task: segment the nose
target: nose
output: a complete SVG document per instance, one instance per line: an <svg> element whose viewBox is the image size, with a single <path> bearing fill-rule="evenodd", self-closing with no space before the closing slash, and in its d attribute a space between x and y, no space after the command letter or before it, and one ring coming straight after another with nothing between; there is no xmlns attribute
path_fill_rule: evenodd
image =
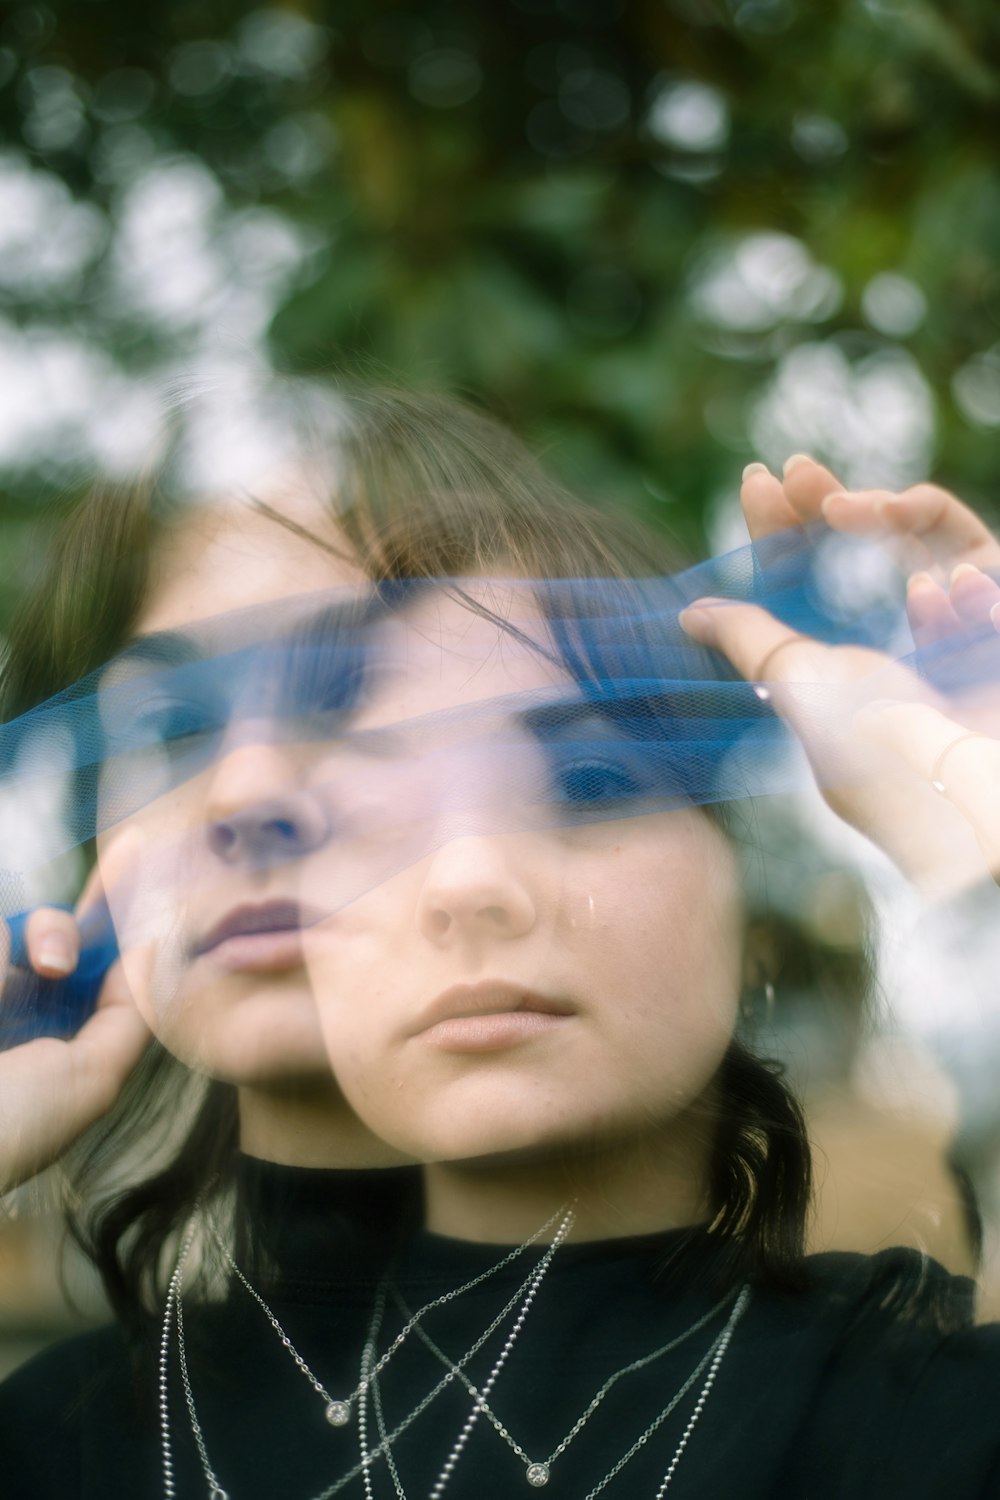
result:
<svg viewBox="0 0 1000 1500"><path fill-rule="evenodd" d="M319 847L327 836L327 823L320 801L300 790L292 747L264 741L251 743L245 740L224 750L214 770L206 804L206 838L210 851L222 862L256 867L267 866L304 855Z"/></svg>
<svg viewBox="0 0 1000 1500"><path fill-rule="evenodd" d="M417 915L419 930L433 943L440 946L475 940L509 940L526 935L537 922L536 903L511 841L504 836L466 836L449 841L432 856L420 892Z"/></svg>

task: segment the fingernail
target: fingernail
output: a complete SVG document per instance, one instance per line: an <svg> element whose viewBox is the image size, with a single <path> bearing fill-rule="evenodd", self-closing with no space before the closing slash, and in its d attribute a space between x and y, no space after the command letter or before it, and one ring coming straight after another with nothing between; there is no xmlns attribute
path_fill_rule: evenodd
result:
<svg viewBox="0 0 1000 1500"><path fill-rule="evenodd" d="M742 480L745 481L753 475L760 473L770 475L770 471L766 465L759 461L755 461L746 465L742 472Z"/></svg>
<svg viewBox="0 0 1000 1500"><path fill-rule="evenodd" d="M1000 631L1000 602L991 607L989 611L990 619L994 626L995 630Z"/></svg>
<svg viewBox="0 0 1000 1500"><path fill-rule="evenodd" d="M834 491L823 498L820 504L821 511L826 514L831 503L835 501L839 502L850 501L854 498L846 492L842 491Z"/></svg>
<svg viewBox="0 0 1000 1500"><path fill-rule="evenodd" d="M57 935L51 935L42 940L37 952L36 961L37 966L61 974L67 974L74 968L76 959L72 944Z"/></svg>
<svg viewBox="0 0 1000 1500"><path fill-rule="evenodd" d="M972 564L963 562L956 565L952 571L950 577L950 581L952 584L964 577L978 577L982 576L979 569Z"/></svg>
<svg viewBox="0 0 1000 1500"><path fill-rule="evenodd" d="M809 463L814 461L810 455L802 453L794 453L784 460L783 469L783 476L787 477L791 470L798 465L805 462Z"/></svg>
<svg viewBox="0 0 1000 1500"><path fill-rule="evenodd" d="M695 636L711 631L710 610L702 606L700 602L687 607L678 614L678 621L684 631Z"/></svg>
<svg viewBox="0 0 1000 1500"><path fill-rule="evenodd" d="M911 575L907 583L907 590L912 591L918 588L925 588L929 586L933 588L937 587L936 583L931 574L925 571L920 571Z"/></svg>

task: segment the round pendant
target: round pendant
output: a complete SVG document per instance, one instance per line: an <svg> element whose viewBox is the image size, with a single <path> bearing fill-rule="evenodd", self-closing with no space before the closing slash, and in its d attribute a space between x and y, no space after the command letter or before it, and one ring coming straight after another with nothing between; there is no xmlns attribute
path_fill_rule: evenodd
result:
<svg viewBox="0 0 1000 1500"><path fill-rule="evenodd" d="M532 1463L527 1467L526 1474L528 1484L534 1487L544 1487L550 1480L550 1470L547 1463Z"/></svg>
<svg viewBox="0 0 1000 1500"><path fill-rule="evenodd" d="M340 1427L346 1426L350 1419L350 1404L339 1400L335 1400L330 1402L325 1411L326 1420L331 1426Z"/></svg>

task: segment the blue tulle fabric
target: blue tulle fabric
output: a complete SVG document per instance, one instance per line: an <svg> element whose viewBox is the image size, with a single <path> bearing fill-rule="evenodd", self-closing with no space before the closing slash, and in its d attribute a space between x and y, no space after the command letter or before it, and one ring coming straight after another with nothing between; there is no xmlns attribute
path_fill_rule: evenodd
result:
<svg viewBox="0 0 1000 1500"><path fill-rule="evenodd" d="M892 574L877 547L816 527L793 529L665 578L498 581L497 628L524 635L508 599L524 595L542 621L530 643L556 667L554 687L420 716L408 722L406 742L415 756L454 780L457 752L462 751L461 795L451 794L446 811L387 799L378 829L364 829L366 857L347 857L352 845L334 816L324 837L344 839L345 859L328 901L336 907L457 833L584 823L778 792L792 784L789 737L765 684L739 679L721 655L693 643L677 622L681 609L705 595L759 605L796 631L832 645L863 645L883 654L872 673L902 663L947 696L996 679L1000 649L991 625L915 653L903 607L903 578ZM0 914L8 916L24 906L25 876L62 852L120 824L185 781L206 771L236 743L256 739L299 745L319 759L337 747L379 758L378 731L356 731L358 705L368 701L384 664L385 626L435 589L464 599L480 615L493 609L483 580L397 581L366 593L342 590L298 596L199 622L183 632L140 638L108 664L0 730ZM539 749L518 779L513 755L509 796L480 795L474 755L493 752L526 733ZM184 850L180 846L163 854L164 899L184 871ZM303 853L293 838L259 853L261 859L298 858ZM817 713L837 689L802 685ZM331 777L339 807L351 804L350 786L339 773ZM41 832L24 823L26 808L46 824Z"/></svg>

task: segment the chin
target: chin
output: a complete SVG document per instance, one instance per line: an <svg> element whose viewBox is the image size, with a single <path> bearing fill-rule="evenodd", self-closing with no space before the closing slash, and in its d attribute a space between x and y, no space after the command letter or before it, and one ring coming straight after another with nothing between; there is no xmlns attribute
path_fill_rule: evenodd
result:
<svg viewBox="0 0 1000 1500"><path fill-rule="evenodd" d="M197 1037L161 1038L170 1051L197 1071L238 1086L264 1087L311 1080L333 1082L329 1059L311 1009L307 1015L290 1014L287 1002L277 1016L242 1009L218 1019L222 1024L203 1028Z"/></svg>
<svg viewBox="0 0 1000 1500"><path fill-rule="evenodd" d="M497 1167L570 1161L582 1155L590 1161L601 1152L634 1145L641 1140L656 1140L683 1116L686 1100L663 1110L618 1107L610 1100L603 1111L592 1106L584 1112L578 1107L533 1116L526 1104L509 1102L504 1110L496 1106L486 1115L481 1107L463 1116L456 1106L443 1118L421 1122L415 1112L405 1123L408 1140L400 1141L391 1126L377 1132L426 1164L449 1163ZM421 1130L420 1139L414 1139L414 1127Z"/></svg>
<svg viewBox="0 0 1000 1500"><path fill-rule="evenodd" d="M533 1120L512 1108L502 1119L491 1121L478 1118L466 1128L457 1131L454 1118L428 1130L419 1141L411 1139L400 1146L426 1163L461 1163L494 1167L542 1162L551 1158L564 1159L581 1151L592 1154L595 1148L630 1132L627 1127L586 1119Z"/></svg>
<svg viewBox="0 0 1000 1500"><path fill-rule="evenodd" d="M278 1091L289 1088L300 1088L306 1084L311 1089L323 1086L335 1089L327 1060L308 1057L290 1052L281 1058L267 1057L256 1058L242 1056L219 1059L210 1064L199 1064L199 1071L240 1088Z"/></svg>

